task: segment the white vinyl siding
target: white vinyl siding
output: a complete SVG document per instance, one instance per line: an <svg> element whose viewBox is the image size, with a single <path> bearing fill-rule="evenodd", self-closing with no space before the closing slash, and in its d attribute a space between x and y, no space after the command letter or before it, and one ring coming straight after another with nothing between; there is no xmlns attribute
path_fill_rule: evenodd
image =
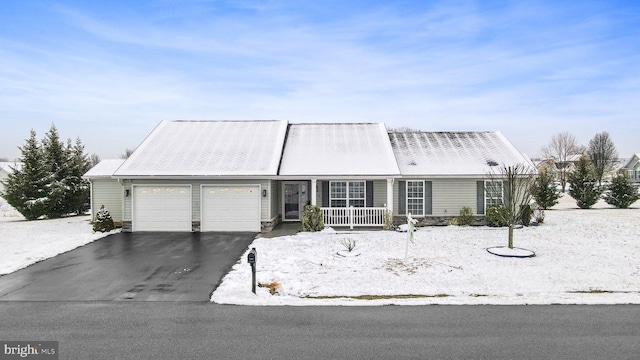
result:
<svg viewBox="0 0 640 360"><path fill-rule="evenodd" d="M92 220L95 220L96 215L102 205L104 205L111 215L114 222L117 223L121 223L123 218L122 214L123 208L123 194L124 188L117 180L109 179L93 179L91 182L91 190L92 194L91 199L91 204Z"/></svg>
<svg viewBox="0 0 640 360"><path fill-rule="evenodd" d="M458 216L461 209L466 206L471 208L474 214L477 214L477 179L434 179L432 182L432 215L437 216Z"/></svg>

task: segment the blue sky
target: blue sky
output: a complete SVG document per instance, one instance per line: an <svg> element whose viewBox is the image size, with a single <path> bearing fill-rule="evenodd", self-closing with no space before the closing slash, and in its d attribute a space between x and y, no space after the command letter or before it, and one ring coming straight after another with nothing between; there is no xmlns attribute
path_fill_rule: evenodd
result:
<svg viewBox="0 0 640 360"><path fill-rule="evenodd" d="M155 1L5 1L0 17L0 157L15 158L32 128L40 139L54 122L63 138L82 138L88 152L104 158L118 157L127 148L135 148L161 120L285 119L294 122L384 122L390 127L410 127L427 131L500 130L522 151L534 157L555 133L570 131L584 146L596 133L608 130L622 158L640 151L640 2L632 1L254 1L159 0Z"/></svg>

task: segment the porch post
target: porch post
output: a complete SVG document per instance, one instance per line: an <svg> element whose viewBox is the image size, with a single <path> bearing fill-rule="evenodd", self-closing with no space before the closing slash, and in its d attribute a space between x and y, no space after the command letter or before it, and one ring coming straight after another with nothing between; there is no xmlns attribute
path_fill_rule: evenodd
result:
<svg viewBox="0 0 640 360"><path fill-rule="evenodd" d="M389 212L393 212L393 188L394 180L393 178L389 178L388 180L387 178L387 201L386 205Z"/></svg>
<svg viewBox="0 0 640 360"><path fill-rule="evenodd" d="M311 179L311 205L314 206L317 204L317 179Z"/></svg>

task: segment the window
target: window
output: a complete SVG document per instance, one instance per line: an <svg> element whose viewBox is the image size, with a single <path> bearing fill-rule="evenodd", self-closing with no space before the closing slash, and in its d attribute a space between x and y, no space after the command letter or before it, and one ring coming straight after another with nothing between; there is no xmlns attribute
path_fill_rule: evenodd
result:
<svg viewBox="0 0 640 360"><path fill-rule="evenodd" d="M351 206L358 207L365 207L366 200L366 188L365 181L330 181L330 207L347 207Z"/></svg>
<svg viewBox="0 0 640 360"><path fill-rule="evenodd" d="M485 207L487 208L491 206L495 206L503 204L503 181L485 181Z"/></svg>
<svg viewBox="0 0 640 360"><path fill-rule="evenodd" d="M424 181L406 181L407 213L413 216L420 216L424 215Z"/></svg>

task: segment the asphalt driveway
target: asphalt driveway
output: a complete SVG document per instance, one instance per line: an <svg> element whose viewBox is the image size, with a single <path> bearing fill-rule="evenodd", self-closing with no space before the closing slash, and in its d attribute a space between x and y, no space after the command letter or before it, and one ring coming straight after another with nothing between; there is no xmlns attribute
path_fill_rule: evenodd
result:
<svg viewBox="0 0 640 360"><path fill-rule="evenodd" d="M257 233L122 233L106 237L71 251L32 265L24 269L0 277L0 301L122 300L127 301L209 301L210 294L233 264L235 264L254 238Z"/></svg>

